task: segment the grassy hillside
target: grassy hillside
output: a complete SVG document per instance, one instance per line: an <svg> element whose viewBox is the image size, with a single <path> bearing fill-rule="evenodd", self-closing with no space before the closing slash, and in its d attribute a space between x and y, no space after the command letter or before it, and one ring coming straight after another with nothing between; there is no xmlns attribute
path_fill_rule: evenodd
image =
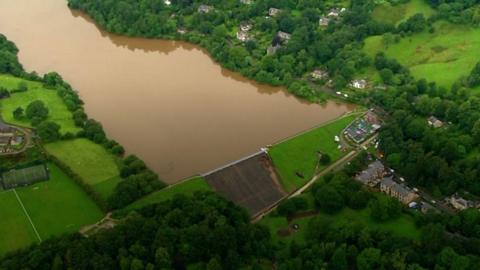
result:
<svg viewBox="0 0 480 270"><path fill-rule="evenodd" d="M116 158L108 152L105 148L86 139L77 139L73 140L56 142L45 145L45 149L51 154L62 161L72 169L76 173L80 176L90 185L102 195L106 197L111 193L116 185L120 180L118 167L116 163Z"/></svg>
<svg viewBox="0 0 480 270"><path fill-rule="evenodd" d="M392 5L387 2L385 2L376 6L372 14L373 19L377 21L387 23L398 24L406 20L410 17L418 13L422 13L427 18L434 14L435 11L423 0L412 0L409 2L404 4Z"/></svg>
<svg viewBox="0 0 480 270"><path fill-rule="evenodd" d="M39 100L43 101L49 109L49 115L47 120L55 122L61 126L60 133L65 133L69 132L74 133L80 131L80 128L76 127L72 118L72 114L67 108L62 99L58 95L56 91L44 88L41 83L29 81L13 77L9 75L0 75L0 87L3 87L12 90L16 89L19 83L23 81L28 85L28 91L19 93L14 93L8 98L0 100L0 108L1 114L4 120L9 123L21 126L31 127L30 121L27 119L16 120L13 116L13 111L18 107L25 109L32 101Z"/></svg>
<svg viewBox="0 0 480 270"><path fill-rule="evenodd" d="M339 159L344 153L337 149L338 145L334 140L334 136L339 134L344 128L356 118L356 115L351 115L339 119L326 125L320 127L294 138L273 146L270 150L269 154L280 176L283 187L288 193L300 187L313 177L318 163L319 152L326 153L331 157L332 161ZM304 175L303 179L296 175L296 172L300 172Z"/></svg>
<svg viewBox="0 0 480 270"><path fill-rule="evenodd" d="M377 229L386 231L397 235L415 240L420 239L420 231L415 226L413 218L404 214L395 219L380 223L373 220L370 216L370 210L364 209L359 211L346 208L338 213L332 215L322 212L316 215L299 218L289 222L286 217L278 216L267 216L259 223L266 226L270 229L274 241L279 242L290 242L294 240L299 243L305 242L306 238L308 224L312 218L317 216L330 222L334 227L343 224L350 224L355 223L370 229ZM299 230L287 236L282 236L278 234L279 230L285 229L294 224L299 225Z"/></svg>
<svg viewBox="0 0 480 270"><path fill-rule="evenodd" d="M71 179L57 167L53 164L49 164L50 180L27 187L16 189L18 200L13 190L0 193L0 211L1 215L0 222L0 256L6 252L22 248L39 241L20 203L22 202L42 240L55 236L77 231L83 226L94 223L101 219L104 215L98 207L82 189Z"/></svg>
<svg viewBox="0 0 480 270"><path fill-rule="evenodd" d="M29 187L17 189L18 194L29 213L42 239L45 239L51 236L58 235L68 232L73 232L77 231L83 226L94 223L101 219L104 215L99 208L81 188L55 165L49 163L50 180Z"/></svg>
<svg viewBox="0 0 480 270"><path fill-rule="evenodd" d="M476 29L468 26L455 25L445 22L438 22L435 25L436 32L432 33L425 32L402 38L398 43L390 45L387 48L382 41L382 37L378 36L368 38L364 48L365 52L373 56L378 52L384 51L388 57L397 59L402 64L410 68L413 75L417 78L424 78L430 81L436 81L440 86L449 87L462 76L468 75L472 69L479 60L480 44L480 29Z"/></svg>
<svg viewBox="0 0 480 270"><path fill-rule="evenodd" d="M190 195L198 191L210 191L212 190L205 180L201 177L196 177L175 185L173 185L159 191L153 193L135 202L126 208L127 210L131 210L140 208L147 205L161 202L172 198L178 194Z"/></svg>

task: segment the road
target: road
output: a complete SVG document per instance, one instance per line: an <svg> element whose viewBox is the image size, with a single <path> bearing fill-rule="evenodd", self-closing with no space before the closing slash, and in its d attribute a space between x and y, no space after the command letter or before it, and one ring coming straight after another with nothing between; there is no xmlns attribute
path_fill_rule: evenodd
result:
<svg viewBox="0 0 480 270"><path fill-rule="evenodd" d="M263 213L257 216L252 222L257 222L270 213L275 210L278 205L285 200L294 197L298 196L304 192L315 183L318 179L322 177L326 174L330 172L343 167L347 163L354 159L361 152L363 147L366 146L377 138L379 134L376 134L361 144L355 149L346 154L346 155L329 166L317 174L303 186L278 202Z"/></svg>
<svg viewBox="0 0 480 270"><path fill-rule="evenodd" d="M353 150L343 157L323 170L319 173L315 175L312 179L299 189L291 194L289 197L290 198L297 196L301 194L317 181L318 179L322 177L326 174L338 168L342 167L356 157L361 151L364 146L366 146L376 139L378 135L376 134L361 144L354 150Z"/></svg>

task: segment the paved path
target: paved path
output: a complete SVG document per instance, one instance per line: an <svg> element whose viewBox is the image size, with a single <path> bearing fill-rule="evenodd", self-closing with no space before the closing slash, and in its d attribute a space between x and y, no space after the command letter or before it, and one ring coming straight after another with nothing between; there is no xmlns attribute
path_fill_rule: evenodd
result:
<svg viewBox="0 0 480 270"><path fill-rule="evenodd" d="M354 150L348 153L343 157L332 164L314 176L312 179L299 189L292 193L284 199L289 199L298 196L304 192L320 178L326 174L330 172L341 168L347 163L354 159L358 154L362 152L364 146L366 146L377 138L379 134L376 134L361 144ZM280 200L277 204L273 206L253 220L254 223L260 220L265 216L276 209L276 207L284 200Z"/></svg>

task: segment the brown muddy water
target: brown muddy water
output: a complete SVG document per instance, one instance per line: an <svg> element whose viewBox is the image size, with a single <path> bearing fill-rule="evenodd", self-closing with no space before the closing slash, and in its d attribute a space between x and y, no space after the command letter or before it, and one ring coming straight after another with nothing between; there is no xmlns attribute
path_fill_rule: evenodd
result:
<svg viewBox="0 0 480 270"><path fill-rule="evenodd" d="M108 136L120 142L128 152L137 154L167 182L173 183L192 175L202 173L257 151L262 147L337 117L351 110L352 106L330 102L323 105L310 104L299 100L288 94L282 89L257 84L220 67L201 49L188 43L123 37L109 34L101 30L85 16L68 8L65 0L0 0L0 31L16 44L20 50L19 57L27 71L36 71L41 74L51 71L57 71L79 92L89 116L102 122Z"/></svg>

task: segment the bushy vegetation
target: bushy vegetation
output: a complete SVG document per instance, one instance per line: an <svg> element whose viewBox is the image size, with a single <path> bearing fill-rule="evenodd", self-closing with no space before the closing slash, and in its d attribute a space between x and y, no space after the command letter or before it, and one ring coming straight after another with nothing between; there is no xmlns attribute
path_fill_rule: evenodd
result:
<svg viewBox="0 0 480 270"><path fill-rule="evenodd" d="M1 269L121 269L184 269L191 264L198 264L207 269L238 269L243 266L252 264L259 259L272 257L272 250L268 231L264 228L251 224L247 213L216 195L209 193L202 193L191 197L177 196L172 200L150 206L130 215L114 228L103 233L85 239L79 235L72 235L44 242L40 246L6 257L0 264ZM35 256L35 254L46 254L41 256Z"/></svg>

